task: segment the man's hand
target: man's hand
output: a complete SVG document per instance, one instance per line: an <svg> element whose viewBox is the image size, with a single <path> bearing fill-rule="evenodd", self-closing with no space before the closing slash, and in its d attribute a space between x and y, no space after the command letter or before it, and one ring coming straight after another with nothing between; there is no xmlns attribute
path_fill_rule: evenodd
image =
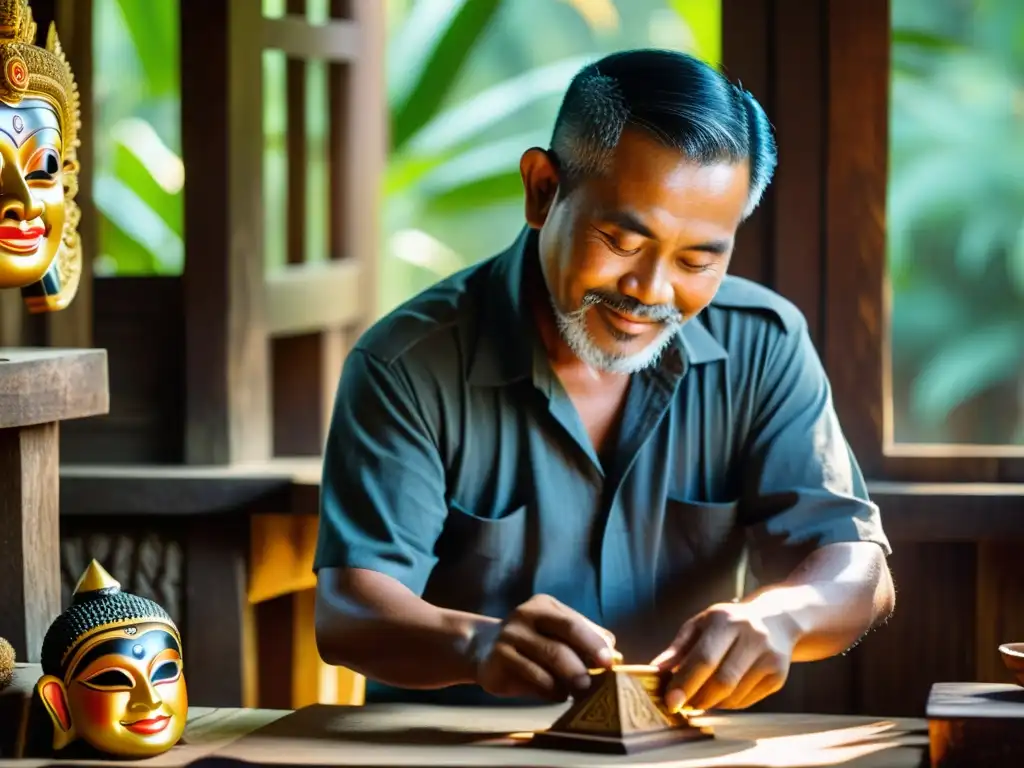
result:
<svg viewBox="0 0 1024 768"><path fill-rule="evenodd" d="M614 650L615 639L612 634L550 596L539 594L518 607L502 623L481 629L474 641L472 651L477 662L477 683L490 694L498 696L535 696L556 701L563 700L571 693L586 689L590 683L588 669L612 666L617 656Z"/></svg>
<svg viewBox="0 0 1024 768"><path fill-rule="evenodd" d="M742 603L715 604L685 623L668 649L653 660L652 664L664 670L675 670L665 693L665 703L672 712L683 706L703 710L715 708L744 709L779 690L786 680L797 638L797 626L783 615L763 616L754 605Z"/></svg>

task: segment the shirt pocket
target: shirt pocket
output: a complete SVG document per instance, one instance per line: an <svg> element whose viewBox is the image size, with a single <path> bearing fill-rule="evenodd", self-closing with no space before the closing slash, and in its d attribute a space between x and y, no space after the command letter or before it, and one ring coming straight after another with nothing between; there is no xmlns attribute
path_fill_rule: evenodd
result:
<svg viewBox="0 0 1024 768"><path fill-rule="evenodd" d="M712 502L681 499L670 496L666 500L661 553L662 562L677 571L717 560L724 554L739 556L742 549L743 536L737 525L738 502Z"/></svg>
<svg viewBox="0 0 1024 768"><path fill-rule="evenodd" d="M449 506L448 518L437 548L438 563L435 570L436 599L448 607L496 616L501 616L529 597L529 581L524 561L529 518L529 506L522 505L496 517L483 517L470 512L453 501Z"/></svg>

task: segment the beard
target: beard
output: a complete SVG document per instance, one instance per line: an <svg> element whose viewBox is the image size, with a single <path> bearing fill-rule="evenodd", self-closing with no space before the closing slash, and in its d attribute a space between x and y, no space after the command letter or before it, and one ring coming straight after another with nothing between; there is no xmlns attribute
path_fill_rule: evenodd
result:
<svg viewBox="0 0 1024 768"><path fill-rule="evenodd" d="M653 367L659 362L664 351L679 332L684 322L684 318L675 307L664 305L653 306L643 304L627 296L598 290L586 292L581 307L567 314L557 306L552 295L550 300L560 335L576 356L591 368L610 373L631 374ZM597 344L587 326L587 314L601 303L613 310L662 324L657 335L645 348L631 354L615 352L604 349ZM625 341L632 337L622 336L620 340Z"/></svg>

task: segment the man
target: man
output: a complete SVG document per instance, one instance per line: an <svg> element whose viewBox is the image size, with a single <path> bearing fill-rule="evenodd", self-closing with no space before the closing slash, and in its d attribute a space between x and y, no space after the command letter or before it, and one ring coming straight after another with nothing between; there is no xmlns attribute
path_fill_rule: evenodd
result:
<svg viewBox="0 0 1024 768"><path fill-rule="evenodd" d="M670 706L745 708L782 687L791 662L821 659L843 652L891 613L895 597L886 562L890 547L834 413L827 380L798 309L766 288L726 275L738 226L757 206L775 168L775 151L768 120L754 99L707 66L679 53L645 50L615 54L583 69L570 85L557 119L550 150L531 148L521 158L528 228L510 250L440 283L396 310L364 335L345 363L324 460L316 632L322 658L366 674L369 698L456 702L562 699L588 685L587 668L612 665L614 649L629 663L653 663L675 672L666 697ZM748 569L760 586L743 584Z"/></svg>

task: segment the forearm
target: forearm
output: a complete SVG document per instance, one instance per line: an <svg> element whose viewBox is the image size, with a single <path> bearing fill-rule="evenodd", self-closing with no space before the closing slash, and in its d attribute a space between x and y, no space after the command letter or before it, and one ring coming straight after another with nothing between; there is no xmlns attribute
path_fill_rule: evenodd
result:
<svg viewBox="0 0 1024 768"><path fill-rule="evenodd" d="M475 682L474 640L482 629L498 624L497 620L483 616L440 608L421 599L396 581L379 573L355 569L324 569L318 577L316 616L316 640L321 657L329 664L346 667L382 683L410 689L433 689Z"/></svg>
<svg viewBox="0 0 1024 768"><path fill-rule="evenodd" d="M796 638L793 660L799 662L820 660L842 653L854 645L870 630L889 616L894 606L894 590L883 552L877 545L865 542L828 545L813 552L782 582L761 588L743 600L755 607L768 624L784 625Z"/></svg>

